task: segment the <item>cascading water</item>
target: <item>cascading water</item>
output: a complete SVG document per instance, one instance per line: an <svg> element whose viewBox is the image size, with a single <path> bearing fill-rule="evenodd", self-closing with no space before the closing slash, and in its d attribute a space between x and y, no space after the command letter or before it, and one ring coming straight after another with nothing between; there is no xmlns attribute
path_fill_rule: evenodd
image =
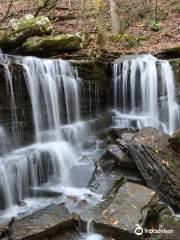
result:
<svg viewBox="0 0 180 240"><path fill-rule="evenodd" d="M136 127L141 128L147 126L151 126L162 129L165 132L171 134L180 126L180 114L179 107L176 101L175 94L174 78L172 69L168 61L158 59L150 55L137 55L137 56L130 58L116 60L113 66L114 101L115 124L122 128L129 127Z"/></svg>
<svg viewBox="0 0 180 240"><path fill-rule="evenodd" d="M77 70L68 62L61 60L52 60L40 59L32 57L13 57L13 62L18 66L22 68L23 73L31 103L35 134L35 144L22 148L16 149L10 152L12 143L5 136L5 131L0 127L0 142L1 146L9 147L10 153L0 156L0 196L1 200L0 209L6 209L15 204L20 204L26 198L34 197L34 190L42 186L46 188L54 186L61 185L61 189L72 186L70 175L71 167L77 164L78 159L76 150L78 150L77 145L87 137L88 133L88 126L86 122L81 121L80 114L79 92L80 80L78 77ZM5 70L5 75L8 92L11 98L11 109L13 121L19 122L16 112L16 103L14 95L12 77L9 67L9 61L8 56L4 55L1 58L1 65L3 65ZM18 139L21 135L20 130L16 129L13 133L18 135ZM0 153L6 153L7 151L3 149ZM4 146L1 142L4 141Z"/></svg>

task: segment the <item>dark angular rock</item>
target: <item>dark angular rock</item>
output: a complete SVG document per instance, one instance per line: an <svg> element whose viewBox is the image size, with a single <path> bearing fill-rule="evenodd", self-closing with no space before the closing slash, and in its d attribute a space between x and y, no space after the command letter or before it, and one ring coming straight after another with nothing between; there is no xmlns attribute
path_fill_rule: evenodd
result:
<svg viewBox="0 0 180 240"><path fill-rule="evenodd" d="M155 129L151 127L146 127L138 132L134 137L133 141L128 145L128 149L138 168L145 180L147 185L152 188L156 192L160 199L174 207L180 208L180 158L180 154L174 151L169 144L169 136L159 130Z"/></svg>
<svg viewBox="0 0 180 240"><path fill-rule="evenodd" d="M176 131L169 139L170 144L172 148L176 151L180 153L180 129L176 130Z"/></svg>
<svg viewBox="0 0 180 240"><path fill-rule="evenodd" d="M167 208L165 208L160 212L158 221L159 225L159 229L165 229L166 231L167 232L163 233L158 234L157 240L158 239L165 239L172 240L179 239L180 233L180 218L175 216L171 209Z"/></svg>
<svg viewBox="0 0 180 240"><path fill-rule="evenodd" d="M38 211L26 217L19 220L16 220L13 226L13 230L12 237L13 240L38 240L43 239L54 234L59 230L61 229L62 230L68 228L73 228L74 221L71 216L67 209L63 206L59 205L51 205L44 209Z"/></svg>
<svg viewBox="0 0 180 240"><path fill-rule="evenodd" d="M153 191L149 188L133 183L127 182L123 183L122 179L121 181L116 182L114 186L110 191L106 197L106 199L96 206L94 208L93 226L94 226L96 232L112 237L118 240L122 240L127 239L132 240L139 239L137 235L136 235L134 231L137 224L141 222L142 226L148 212L148 207L153 197ZM143 210L143 215L141 214Z"/></svg>
<svg viewBox="0 0 180 240"><path fill-rule="evenodd" d="M136 166L133 161L127 154L127 153L122 150L121 149L120 147L115 144L109 144L105 153L103 154L99 160L99 164L103 170L108 171L109 171L116 168L136 168Z"/></svg>

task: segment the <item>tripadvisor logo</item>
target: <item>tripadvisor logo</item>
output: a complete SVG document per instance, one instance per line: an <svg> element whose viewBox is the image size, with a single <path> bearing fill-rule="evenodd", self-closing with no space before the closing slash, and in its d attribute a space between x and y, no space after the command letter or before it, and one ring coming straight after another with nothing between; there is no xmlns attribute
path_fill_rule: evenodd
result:
<svg viewBox="0 0 180 240"><path fill-rule="evenodd" d="M167 229L169 230L165 229L155 229L151 228L153 229L148 229L144 228L144 229L138 224L135 225L137 226L134 231L136 235L140 236L141 235L144 233L149 234L172 234L173 232L173 230Z"/></svg>
<svg viewBox="0 0 180 240"><path fill-rule="evenodd" d="M143 234L143 232L144 232L142 227L138 224L136 224L137 227L135 229L135 234L139 236Z"/></svg>

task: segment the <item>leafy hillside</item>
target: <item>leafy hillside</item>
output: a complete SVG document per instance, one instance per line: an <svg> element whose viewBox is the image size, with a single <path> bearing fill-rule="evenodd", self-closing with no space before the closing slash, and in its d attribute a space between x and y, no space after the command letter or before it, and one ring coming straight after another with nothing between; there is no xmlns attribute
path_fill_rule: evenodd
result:
<svg viewBox="0 0 180 240"><path fill-rule="evenodd" d="M88 43L85 48L84 51L88 52L100 50L115 52L154 52L159 50L159 49L171 47L177 45L180 41L180 4L178 0L161 0L157 1L157 15L156 17L155 0L138 0L124 1L119 0L120 10L121 8L120 15L122 29L120 33L116 34L112 34L111 18L109 1L95 0L91 1L77 0L49 0L50 6L43 5L47 0L11 0L7 1L0 1L0 9L1 29L5 29L9 27L9 20L13 18L19 18L27 14L36 14L48 16L54 27L54 33L69 32L88 32Z"/></svg>

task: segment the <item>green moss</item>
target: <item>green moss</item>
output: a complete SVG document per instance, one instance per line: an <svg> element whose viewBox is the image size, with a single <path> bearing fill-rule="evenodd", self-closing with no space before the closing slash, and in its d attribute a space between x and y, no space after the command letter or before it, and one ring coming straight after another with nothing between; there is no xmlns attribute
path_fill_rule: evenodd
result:
<svg viewBox="0 0 180 240"><path fill-rule="evenodd" d="M6 35L6 31L0 30L0 42L2 38L3 40Z"/></svg>
<svg viewBox="0 0 180 240"><path fill-rule="evenodd" d="M35 18L31 15L28 15L18 20L16 19L12 19L11 22L12 29L11 29L5 33L0 34L0 48L7 50L19 47L20 46L29 38L35 36L42 36L48 34L50 34L52 30L52 26L50 22L47 18L43 16Z"/></svg>
<svg viewBox="0 0 180 240"><path fill-rule="evenodd" d="M52 25L47 17L43 16L34 17L33 15L27 15L19 19L11 19L10 24L11 22L12 29L15 31L23 31L24 29L31 28L38 25L39 26L43 26L46 30L46 32L51 32L53 28Z"/></svg>
<svg viewBox="0 0 180 240"><path fill-rule="evenodd" d="M24 52L31 53L52 51L56 52L57 51L65 51L76 50L80 49L81 41L82 43L82 38L80 33L75 33L77 34L62 34L55 36L50 36L34 37L28 38L26 42L23 44L22 48Z"/></svg>
<svg viewBox="0 0 180 240"><path fill-rule="evenodd" d="M176 11L179 12L180 12L180 4L177 4L176 7Z"/></svg>

